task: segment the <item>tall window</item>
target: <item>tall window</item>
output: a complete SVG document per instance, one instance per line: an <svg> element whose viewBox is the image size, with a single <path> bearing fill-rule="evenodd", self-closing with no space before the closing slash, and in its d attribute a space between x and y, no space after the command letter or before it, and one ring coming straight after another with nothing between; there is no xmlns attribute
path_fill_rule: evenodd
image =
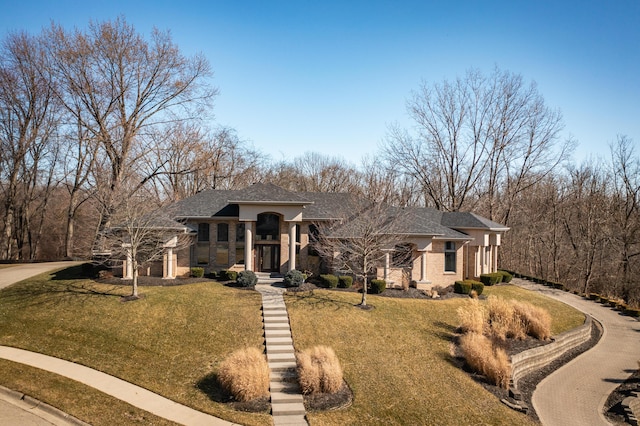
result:
<svg viewBox="0 0 640 426"><path fill-rule="evenodd" d="M256 240L280 240L280 219L278 215L268 213L258 214L256 225Z"/></svg>
<svg viewBox="0 0 640 426"><path fill-rule="evenodd" d="M309 227L309 242L308 255L313 256L317 256L320 254L319 253L315 247L316 242L317 243L319 236L319 231L318 227L314 224L310 224Z"/></svg>
<svg viewBox="0 0 640 426"><path fill-rule="evenodd" d="M228 242L228 239L229 227L227 223L219 223L217 226L217 242Z"/></svg>
<svg viewBox="0 0 640 426"><path fill-rule="evenodd" d="M456 246L455 242L447 241L445 242L444 257L445 262L444 263L444 268L445 272L456 272Z"/></svg>
<svg viewBox="0 0 640 426"><path fill-rule="evenodd" d="M245 223L240 223L236 225L236 242L244 242L245 240Z"/></svg>
<svg viewBox="0 0 640 426"><path fill-rule="evenodd" d="M209 263L210 253L210 223L198 223L198 232L196 248L196 260L197 264L201 264L205 265Z"/></svg>

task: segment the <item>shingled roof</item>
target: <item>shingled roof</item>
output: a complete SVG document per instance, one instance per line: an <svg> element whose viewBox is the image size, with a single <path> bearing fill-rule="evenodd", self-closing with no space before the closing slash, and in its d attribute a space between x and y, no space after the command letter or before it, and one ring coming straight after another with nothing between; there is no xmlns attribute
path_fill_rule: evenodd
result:
<svg viewBox="0 0 640 426"><path fill-rule="evenodd" d="M303 206L303 220L313 221L341 219L356 214L368 205L364 200L350 193L291 192L272 184L257 183L240 190L206 190L177 202L167 209L167 214L176 219L218 218L239 217L239 204L289 204ZM396 225L398 234L431 236L439 238L456 239L470 239L463 231L471 229L484 229L494 231L505 231L509 228L470 212L441 212L433 208L411 207L400 208L394 207L389 211L401 218Z"/></svg>
<svg viewBox="0 0 640 426"><path fill-rule="evenodd" d="M443 212L442 217L441 224L447 227L458 229L484 229L494 231L506 231L511 229L503 225L473 213L469 212Z"/></svg>

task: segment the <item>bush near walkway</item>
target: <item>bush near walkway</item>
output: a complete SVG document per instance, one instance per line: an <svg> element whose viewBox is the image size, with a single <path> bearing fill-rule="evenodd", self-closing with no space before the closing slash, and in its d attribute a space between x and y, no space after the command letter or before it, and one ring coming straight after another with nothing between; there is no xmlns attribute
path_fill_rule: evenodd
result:
<svg viewBox="0 0 640 426"><path fill-rule="evenodd" d="M238 350L229 355L220 365L218 369L218 379L224 388L238 401L249 401L269 394L269 367L265 355L258 349L253 347Z"/></svg>

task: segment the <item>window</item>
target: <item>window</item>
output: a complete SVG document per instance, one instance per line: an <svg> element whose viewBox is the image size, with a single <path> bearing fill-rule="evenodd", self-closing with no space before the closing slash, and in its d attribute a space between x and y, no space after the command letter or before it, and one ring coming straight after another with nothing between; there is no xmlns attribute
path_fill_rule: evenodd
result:
<svg viewBox="0 0 640 426"><path fill-rule="evenodd" d="M308 255L313 256L319 256L319 253L315 247L316 242L317 243L319 235L319 230L317 226L313 224L309 224L309 242Z"/></svg>
<svg viewBox="0 0 640 426"><path fill-rule="evenodd" d="M209 242L210 240L210 227L209 223L199 223L198 226L198 242Z"/></svg>
<svg viewBox="0 0 640 426"><path fill-rule="evenodd" d="M197 264L202 265L206 265L209 263L210 251L210 223L198 223L198 234L197 238L196 251L195 255Z"/></svg>
<svg viewBox="0 0 640 426"><path fill-rule="evenodd" d="M258 214L256 225L256 240L260 241L263 240L280 240L280 219L278 215L268 213Z"/></svg>
<svg viewBox="0 0 640 426"><path fill-rule="evenodd" d="M228 247L222 247L218 246L217 248L216 246L216 262L214 262L218 265L221 265L228 266L229 260L229 252Z"/></svg>
<svg viewBox="0 0 640 426"><path fill-rule="evenodd" d="M444 268L445 272L456 272L456 246L455 242L447 241L445 242L444 257L445 262L444 263Z"/></svg>
<svg viewBox="0 0 640 426"><path fill-rule="evenodd" d="M240 223L236 225L236 242L244 242L245 240L245 223Z"/></svg>
<svg viewBox="0 0 640 426"><path fill-rule="evenodd" d="M228 240L228 235L229 227L227 223L219 223L217 226L217 242L227 242Z"/></svg>
<svg viewBox="0 0 640 426"><path fill-rule="evenodd" d="M244 264L245 262L245 257L244 259L245 254L245 250L244 247L236 247L236 258L235 263L238 264Z"/></svg>

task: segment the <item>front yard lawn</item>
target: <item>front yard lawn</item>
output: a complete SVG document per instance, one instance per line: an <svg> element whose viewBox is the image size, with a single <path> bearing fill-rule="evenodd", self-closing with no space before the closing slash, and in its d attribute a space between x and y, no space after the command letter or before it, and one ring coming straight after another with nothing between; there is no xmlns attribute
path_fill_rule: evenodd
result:
<svg viewBox="0 0 640 426"><path fill-rule="evenodd" d="M369 295L368 302L376 308L366 311L354 307L362 297L356 293L317 290L313 292L286 296L295 346L298 351L316 345L328 345L334 349L343 366L345 377L354 394L353 406L342 411L309 413L311 425L364 424L403 425L408 424L457 425L463 424L530 425L535 423L524 415L509 409L456 366L451 355L451 338L458 324L456 310L467 299L457 298L439 301L387 298ZM582 324L585 316L565 305L513 286L495 286L489 293L511 298L528 300L534 303L543 302L554 318L554 333Z"/></svg>
<svg viewBox="0 0 640 426"><path fill-rule="evenodd" d="M0 291L0 344L22 348L70 360L108 373L149 389L173 400L233 422L251 425L271 424L269 415L237 412L215 400L215 378L212 373L227 355L239 348L262 345L261 298L257 292L231 288L211 282L169 287L141 287L141 300L123 303L120 296L129 294L130 287L104 284L77 278L80 266L27 280ZM286 295L296 349L328 344L335 350L344 368L346 380L354 393L353 406L343 410L309 414L311 425L362 424L433 424L444 425L477 424L532 425L530 418L509 409L457 367L450 353L451 338L457 325L456 308L466 301L460 298L439 301L369 297L374 309L367 311L353 307L361 300L358 293L317 290L312 293ZM0 384L31 395L94 425L132 423L169 424L144 412L84 386L47 372L0 360ZM545 305L554 318L554 334L579 325L585 317L565 305L512 286L495 286L486 292Z"/></svg>
<svg viewBox="0 0 640 426"><path fill-rule="evenodd" d="M58 357L100 370L151 390L173 400L231 421L247 424L261 425L271 421L266 414L247 414L231 410L223 404L212 401L205 392L212 386L211 373L229 353L246 346L262 347L261 298L257 292L229 288L212 282L170 287L141 287L141 300L123 303L119 298L130 293L130 287L98 284L90 280L76 279L80 266L26 280L0 291L0 344L22 348ZM93 424L115 424L85 415L94 406L110 405L112 398L95 391L104 397L99 400L78 398L78 410L65 406L69 413ZM13 368L5 362L0 367L0 384L12 388L15 384ZM61 408L64 403L57 402L56 392L51 390L43 401ZM68 390L79 397L86 388L76 387ZM17 390L36 396L24 383ZM47 385L51 380L31 382L31 386Z"/></svg>

